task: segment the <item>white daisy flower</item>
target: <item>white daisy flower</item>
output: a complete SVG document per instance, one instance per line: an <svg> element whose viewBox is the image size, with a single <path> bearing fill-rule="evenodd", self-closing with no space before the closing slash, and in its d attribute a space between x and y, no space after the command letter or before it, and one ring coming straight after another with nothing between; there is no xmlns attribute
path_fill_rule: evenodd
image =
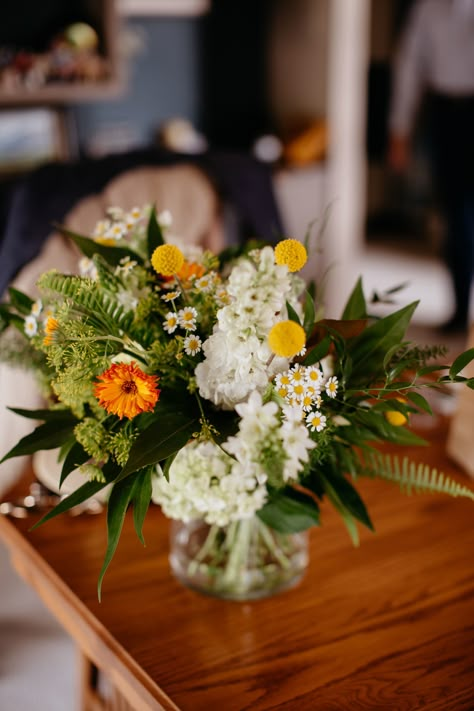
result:
<svg viewBox="0 0 474 711"><path fill-rule="evenodd" d="M316 366L308 366L306 369L306 381L314 387L318 388L322 385L324 378L322 370Z"/></svg>
<svg viewBox="0 0 474 711"><path fill-rule="evenodd" d="M36 317L30 315L25 318L24 323L24 330L26 334L30 337L34 336L37 332L38 329Z"/></svg>
<svg viewBox="0 0 474 711"><path fill-rule="evenodd" d="M113 239L117 241L121 239L126 233L126 226L124 222L120 221L112 224L105 234L105 237Z"/></svg>
<svg viewBox="0 0 474 711"><path fill-rule="evenodd" d="M116 221L120 221L124 219L125 215L124 210L120 207L114 206L110 206L106 211L107 216L111 218L112 220Z"/></svg>
<svg viewBox="0 0 474 711"><path fill-rule="evenodd" d="M195 288L199 290L199 291L208 292L212 289L215 281L215 273L211 272L203 276L196 280L195 284Z"/></svg>
<svg viewBox="0 0 474 711"><path fill-rule="evenodd" d="M182 293L178 290L174 290L167 293L161 296L161 299L166 302L171 302L178 298L181 294Z"/></svg>
<svg viewBox="0 0 474 711"><path fill-rule="evenodd" d="M334 398L335 398L337 393L338 387L338 381L337 377L333 376L328 379L328 380L325 387L326 392L329 397Z"/></svg>
<svg viewBox="0 0 474 711"><path fill-rule="evenodd" d="M96 225L93 232L93 237L103 237L111 226L111 224L110 220L100 220Z"/></svg>
<svg viewBox="0 0 474 711"><path fill-rule="evenodd" d="M32 304L31 311L31 315L35 317L38 317L41 312L43 307L42 302L39 298Z"/></svg>
<svg viewBox="0 0 474 711"><path fill-rule="evenodd" d="M174 332L178 326L178 317L176 313L172 312L168 312L165 317L165 321L163 322L163 326L164 330L170 334Z"/></svg>
<svg viewBox="0 0 474 711"><path fill-rule="evenodd" d="M180 327L186 330L194 331L196 328L196 323L198 312L194 307L186 307L178 311L178 318Z"/></svg>
<svg viewBox="0 0 474 711"><path fill-rule="evenodd" d="M315 411L317 412L312 412L306 417L306 421L311 431L315 431L320 432L326 427L326 416L322 415L320 411Z"/></svg>
<svg viewBox="0 0 474 711"><path fill-rule="evenodd" d="M189 335L185 337L184 342L184 348L187 355L193 356L197 354L201 350L202 342L198 335L192 334L194 335Z"/></svg>
<svg viewBox="0 0 474 711"><path fill-rule="evenodd" d="M292 367L289 372L290 376L290 381L293 386L296 383L303 383L305 379L305 371L300 364L297 364Z"/></svg>

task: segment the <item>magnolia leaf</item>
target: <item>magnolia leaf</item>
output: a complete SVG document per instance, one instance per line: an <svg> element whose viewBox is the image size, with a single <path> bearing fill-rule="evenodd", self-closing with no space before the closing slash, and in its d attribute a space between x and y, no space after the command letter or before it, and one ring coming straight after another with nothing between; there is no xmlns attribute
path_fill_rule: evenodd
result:
<svg viewBox="0 0 474 711"><path fill-rule="evenodd" d="M367 317L367 307L362 285L362 279L360 276L349 298L342 315L342 320L347 321L347 320L366 319Z"/></svg>
<svg viewBox="0 0 474 711"><path fill-rule="evenodd" d="M308 349L312 344L317 343L329 334L337 334L346 340L354 338L362 333L366 329L367 323L366 319L358 319L345 321L332 319L324 319L317 321L314 325L313 330L307 344Z"/></svg>
<svg viewBox="0 0 474 711"><path fill-rule="evenodd" d="M143 524L150 504L152 493L152 479L153 467L148 467L143 471L138 473L136 480L133 497L133 514L135 530L140 541L145 545L143 534Z"/></svg>
<svg viewBox="0 0 474 711"><path fill-rule="evenodd" d="M162 230L157 220L155 206L153 206L152 210L151 210L147 227L147 248L149 259L151 257L156 248L164 244L164 240Z"/></svg>
<svg viewBox="0 0 474 711"><path fill-rule="evenodd" d="M119 481L136 471L145 467L162 461L185 445L194 433L198 419L181 413L172 413L163 418L158 420L144 431L135 441L131 449L128 461L122 470L117 480Z"/></svg>
<svg viewBox="0 0 474 711"><path fill-rule="evenodd" d="M114 266L118 265L122 259L126 258L141 263L143 262L140 256L135 252L127 248L104 245L90 238L79 235L60 225L55 225L56 229L64 235L70 238L78 247L86 257L91 258L97 254L101 255L106 262Z"/></svg>
<svg viewBox="0 0 474 711"><path fill-rule="evenodd" d="M449 371L449 375L454 378L464 368L472 361L474 360L474 348L470 348L464 352L459 355L454 361Z"/></svg>
<svg viewBox="0 0 474 711"><path fill-rule="evenodd" d="M136 482L136 478L130 477L128 479L115 483L109 497L107 509L107 547L104 561L99 575L98 584L98 596L100 602L101 600L101 591L103 578L116 550L123 525L127 509L133 495Z"/></svg>
<svg viewBox="0 0 474 711"><path fill-rule="evenodd" d="M269 501L257 512L257 516L267 525L272 528L281 533L293 533L305 530L315 525L319 525L319 507L313 498L297 490L287 486L284 490L275 491L271 493Z"/></svg>
<svg viewBox="0 0 474 711"><path fill-rule="evenodd" d="M336 510L341 516L351 538L353 545L357 547L359 544L359 536L355 519L342 503L337 495L337 494L330 484L325 480L324 480L326 495L327 493L328 498Z"/></svg>

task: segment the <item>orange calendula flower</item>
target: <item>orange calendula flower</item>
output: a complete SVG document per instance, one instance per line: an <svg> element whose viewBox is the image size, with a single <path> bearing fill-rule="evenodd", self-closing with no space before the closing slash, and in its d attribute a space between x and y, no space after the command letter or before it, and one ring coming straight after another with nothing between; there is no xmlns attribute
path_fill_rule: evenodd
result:
<svg viewBox="0 0 474 711"><path fill-rule="evenodd" d="M49 316L46 321L44 326L45 336L43 340L43 344L47 346L53 344L54 334L57 330L59 326L59 323L57 319L51 316Z"/></svg>
<svg viewBox="0 0 474 711"><path fill-rule="evenodd" d="M129 364L122 363L114 364L98 377L99 382L94 384L94 394L103 408L110 414L117 414L121 420L124 416L131 419L140 413L153 410L158 400L160 392L157 386L159 380L157 376L145 374L134 361Z"/></svg>

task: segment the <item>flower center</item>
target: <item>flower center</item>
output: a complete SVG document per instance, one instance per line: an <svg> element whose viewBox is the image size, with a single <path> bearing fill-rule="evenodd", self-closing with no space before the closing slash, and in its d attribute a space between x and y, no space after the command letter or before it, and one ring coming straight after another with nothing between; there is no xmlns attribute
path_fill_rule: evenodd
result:
<svg viewBox="0 0 474 711"><path fill-rule="evenodd" d="M138 391L136 384L133 380L129 380L124 382L123 382L121 386L122 391L127 394L136 394Z"/></svg>

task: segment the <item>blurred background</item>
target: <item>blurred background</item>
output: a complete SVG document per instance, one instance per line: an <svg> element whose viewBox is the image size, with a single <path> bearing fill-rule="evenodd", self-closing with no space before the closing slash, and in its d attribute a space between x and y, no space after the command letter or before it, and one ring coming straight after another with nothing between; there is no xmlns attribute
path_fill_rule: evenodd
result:
<svg viewBox="0 0 474 711"><path fill-rule="evenodd" d="M396 295L400 305L421 298L414 322L428 340L440 341L437 329L452 316L455 306L452 286L443 255L446 226L436 198L430 167L430 144L422 105L413 132L409 171L395 171L388 158L394 60L400 37L413 5L412 0L148 0L17 0L2 4L0 34L0 293L29 258L34 258L45 241L52 221L61 221L74 200L98 190L122 170L143 164L191 162L207 170L223 203L223 220L227 242L254 236L277 239L282 233L302 240L310 228L313 251L305 276L325 283L328 316L337 317L359 273L369 295L406 282L406 289ZM22 583L7 571L6 556L0 558L0 601L15 600L17 619L31 618L23 640L11 632L11 619L0 619L0 707L19 711L30 708L32 689L36 709L64 709L72 681L73 649L32 593L17 593ZM54 699L39 701L46 674L28 645L35 644L52 655L54 676L64 679ZM465 333L461 331L450 342L455 350L464 348ZM21 679L36 674L36 683L26 688ZM61 201L59 193L67 185L69 199ZM255 234L261 224L267 234ZM36 639L26 640L29 628ZM39 198L29 195L39 188Z"/></svg>

